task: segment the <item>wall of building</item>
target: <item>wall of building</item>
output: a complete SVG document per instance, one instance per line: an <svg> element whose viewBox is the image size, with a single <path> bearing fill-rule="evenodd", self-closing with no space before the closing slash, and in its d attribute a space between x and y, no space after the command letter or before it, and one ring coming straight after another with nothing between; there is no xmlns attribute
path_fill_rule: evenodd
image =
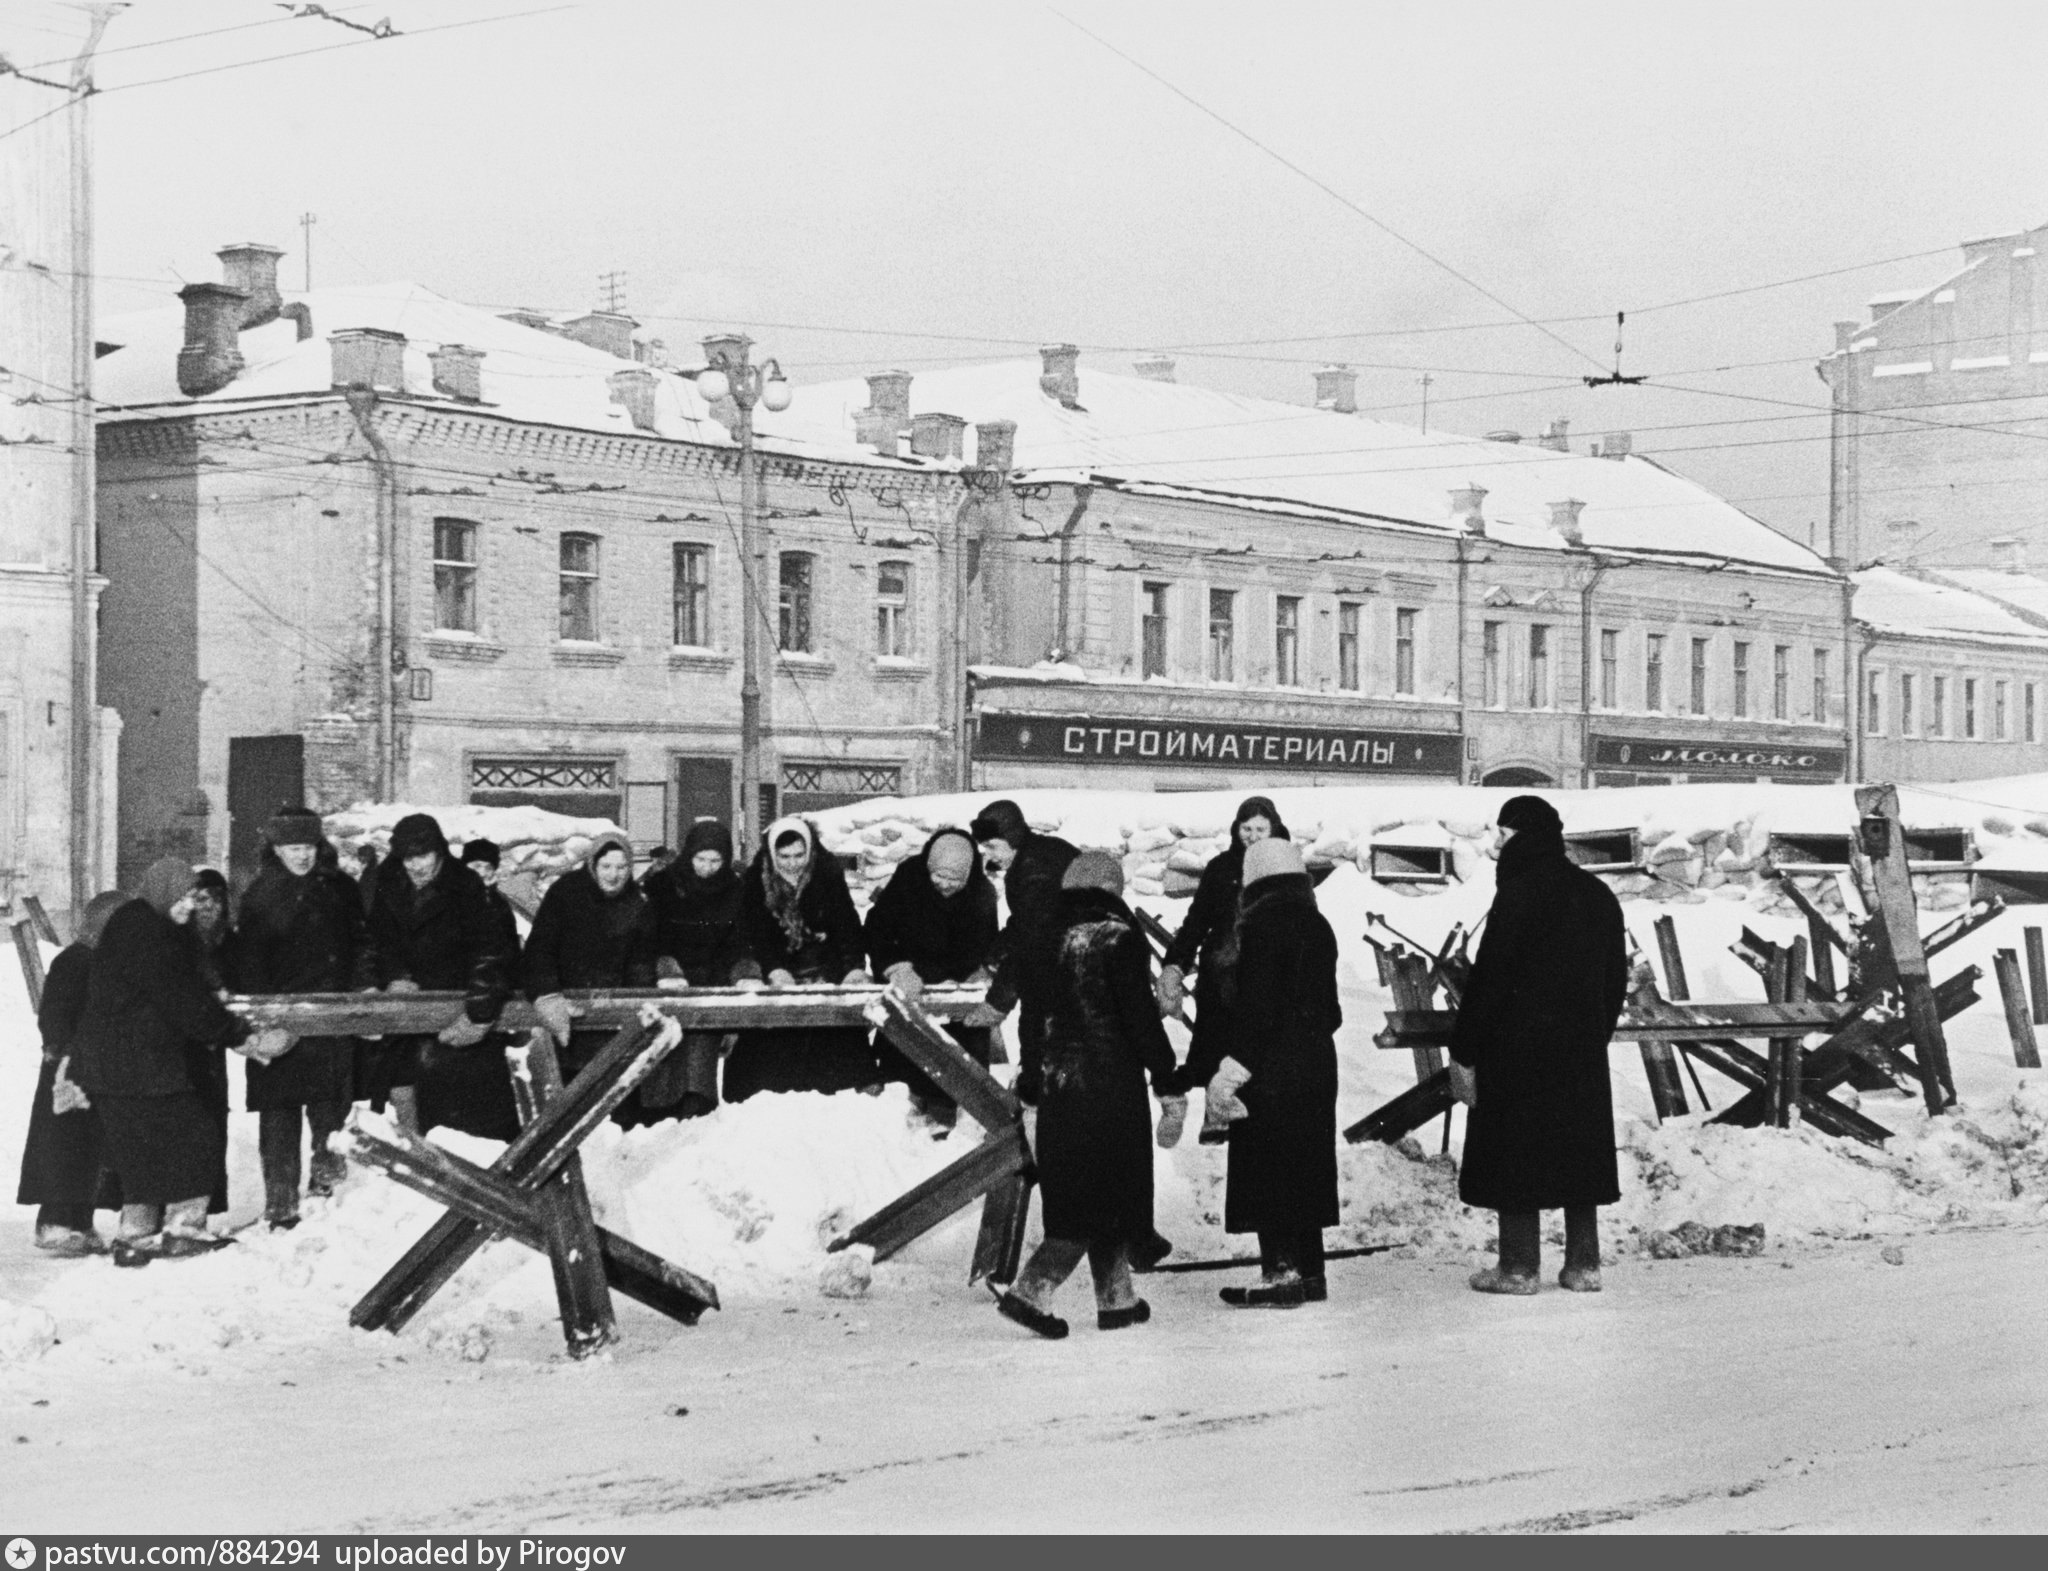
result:
<svg viewBox="0 0 2048 1571"><path fill-rule="evenodd" d="M1860 745L1867 779L1937 782L1995 777L2048 770L2048 645L2005 645L1891 635L1874 641L1866 658Z"/></svg>

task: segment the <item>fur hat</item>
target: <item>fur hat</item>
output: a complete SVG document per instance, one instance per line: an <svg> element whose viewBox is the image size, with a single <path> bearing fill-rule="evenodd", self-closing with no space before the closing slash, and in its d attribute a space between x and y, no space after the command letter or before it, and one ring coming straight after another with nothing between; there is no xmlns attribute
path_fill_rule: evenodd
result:
<svg viewBox="0 0 2048 1571"><path fill-rule="evenodd" d="M1303 858L1297 845L1289 839L1269 838L1254 843L1246 849L1243 870L1243 881L1245 888L1265 878L1306 873Z"/></svg>
<svg viewBox="0 0 2048 1571"><path fill-rule="evenodd" d="M400 861L432 852L446 856L449 848L445 834L435 818L426 813L413 813L399 820L392 830L389 845L389 855Z"/></svg>
<svg viewBox="0 0 2048 1571"><path fill-rule="evenodd" d="M491 839L479 837L466 842L460 855L461 862L466 866L479 864L495 868L501 864L502 858L501 848Z"/></svg>
<svg viewBox="0 0 2048 1571"><path fill-rule="evenodd" d="M272 848L290 845L317 846L324 838L322 822L319 815L302 806L284 806L272 818L266 828L266 836Z"/></svg>
<svg viewBox="0 0 2048 1571"><path fill-rule="evenodd" d="M1069 864L1062 877L1062 888L1066 890L1095 889L1121 898L1124 887L1123 869L1117 859L1099 851L1084 851Z"/></svg>

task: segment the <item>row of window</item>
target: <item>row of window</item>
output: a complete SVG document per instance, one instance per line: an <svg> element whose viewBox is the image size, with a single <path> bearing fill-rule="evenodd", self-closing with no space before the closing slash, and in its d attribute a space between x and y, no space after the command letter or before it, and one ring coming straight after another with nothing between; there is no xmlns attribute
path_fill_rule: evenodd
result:
<svg viewBox="0 0 2048 1571"><path fill-rule="evenodd" d="M434 529L435 630L480 633L478 525L464 520L436 519ZM601 539L596 535L567 531L558 538L558 636L562 641L600 642ZM678 541L672 545L672 643L679 647L716 648L711 590L712 546ZM816 653L816 559L810 552L779 552L776 612L777 647L789 653ZM886 658L905 658L912 652L912 566L908 561L892 560L876 563L874 587L874 654Z"/></svg>
<svg viewBox="0 0 2048 1571"><path fill-rule="evenodd" d="M1713 640L1705 637L1682 639L1666 633L1645 633L1639 707L1643 712L1665 713L1676 703L1676 712L1704 717L1711 712ZM1544 623L1528 624L1519 682L1511 687L1507 663L1510 623L1488 620L1482 624L1481 701L1485 707L1550 708L1557 702L1551 671L1555 628ZM1798 689L1795 646L1784 644L1769 645L1768 666L1751 640L1731 641L1727 710L1733 718L1792 720ZM1625 706L1621 629L1599 629L1594 702L1601 709L1618 710ZM1807 655L1806 720L1826 722L1830 688L1830 651L1816 646ZM1673 658L1685 659L1683 673L1671 671ZM1672 677L1683 674L1682 695Z"/></svg>
<svg viewBox="0 0 2048 1571"><path fill-rule="evenodd" d="M1918 673L1868 671L1864 711L1864 732L1874 736L1888 735L1888 720L1898 736L1942 739L2038 742L2040 720L2038 683L2021 682L2017 734L2014 728L2011 681L2004 678L1952 677L1942 673L1922 678ZM1896 706L1888 712L1888 697L1895 680Z"/></svg>
<svg viewBox="0 0 2048 1571"><path fill-rule="evenodd" d="M1239 679L1238 627L1240 591L1214 588L1207 592L1206 654L1205 671L1210 682L1233 682ZM1303 596L1277 595L1274 600L1272 681L1279 687L1303 687ZM1141 675L1169 676L1170 583L1147 581L1141 585ZM1363 602L1342 600L1337 603L1336 684L1340 690L1361 691L1365 675ZM1418 610L1395 608L1392 689L1398 696L1415 693Z"/></svg>

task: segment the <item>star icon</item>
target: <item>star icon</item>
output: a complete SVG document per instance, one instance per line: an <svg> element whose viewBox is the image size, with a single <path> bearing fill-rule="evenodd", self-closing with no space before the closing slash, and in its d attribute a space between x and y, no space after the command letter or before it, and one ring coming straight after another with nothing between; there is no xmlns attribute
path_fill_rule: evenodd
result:
<svg viewBox="0 0 2048 1571"><path fill-rule="evenodd" d="M17 1537L7 1543L4 1553L5 1562L10 1571L25 1571L34 1564L38 1554L34 1544L25 1538Z"/></svg>

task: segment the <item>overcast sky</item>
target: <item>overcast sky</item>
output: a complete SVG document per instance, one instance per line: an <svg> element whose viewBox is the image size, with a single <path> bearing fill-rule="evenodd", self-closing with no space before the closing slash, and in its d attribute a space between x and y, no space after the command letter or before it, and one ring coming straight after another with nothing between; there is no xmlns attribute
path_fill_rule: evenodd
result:
<svg viewBox="0 0 2048 1571"><path fill-rule="evenodd" d="M378 41L263 0L137 0L106 31L95 102L101 310L135 310L216 272L215 248L246 238L287 246L286 283L302 278L300 213L311 210L314 285L407 278L477 304L588 308L604 270L624 271L627 308L685 352L707 329L742 325L801 380L1017 355L1046 339L1080 342L1086 365L1123 370L1139 349L1175 352L1183 381L1304 402L1313 366L1334 357L1362 367L1361 402L1415 424L1428 370L1432 426L1480 433L1570 417L1576 439L1613 429L1798 537L1825 515L1825 418L1800 412L1826 401L1812 363L1873 292L1929 283L1953 270L1960 240L2048 221L2048 141L2039 128L2048 7L2024 4L1345 3L719 4L674 0L552 0L384 0L329 9L407 35ZM1630 310L1624 371L1651 374L1647 388L1588 390L1577 379L1611 361L1614 310ZM1406 245L1202 111L1206 107L1413 243ZM1665 303L1849 267L1837 276L1658 311ZM329 45L324 52L148 85L158 78Z"/></svg>

